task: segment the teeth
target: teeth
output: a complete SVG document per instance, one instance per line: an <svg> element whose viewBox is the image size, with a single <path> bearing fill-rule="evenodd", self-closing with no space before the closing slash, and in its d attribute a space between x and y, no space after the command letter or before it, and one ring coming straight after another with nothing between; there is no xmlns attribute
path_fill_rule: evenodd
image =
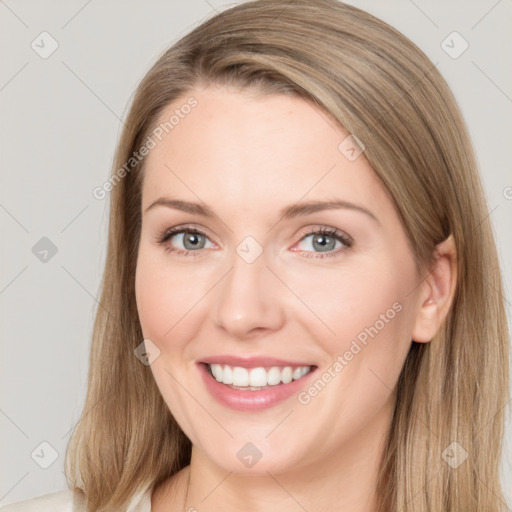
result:
<svg viewBox="0 0 512 512"><path fill-rule="evenodd" d="M240 386L248 386L249 384L249 373L247 369L240 367L234 367L233 370L233 385ZM223 372L220 374L222 375L222 379L221 379L223 382Z"/></svg>
<svg viewBox="0 0 512 512"><path fill-rule="evenodd" d="M271 367L267 373L267 384L270 385L278 385L281 381L281 372L280 368L276 367Z"/></svg>
<svg viewBox="0 0 512 512"><path fill-rule="evenodd" d="M222 382L226 384L233 384L233 372L231 367L227 366L222 370L222 366L221 368L219 364L220 370L218 373L219 374L222 372Z"/></svg>
<svg viewBox="0 0 512 512"><path fill-rule="evenodd" d="M227 365L213 364L208 364L214 378L219 382L236 387L259 388L277 385L281 383L287 384L304 376L311 371L311 366L293 367L271 367L267 369L262 367L248 369L241 367L232 367Z"/></svg>
<svg viewBox="0 0 512 512"><path fill-rule="evenodd" d="M263 368L252 368L249 372L249 385L253 387L263 387L267 385L267 371ZM239 385L241 384L236 384Z"/></svg>
<svg viewBox="0 0 512 512"><path fill-rule="evenodd" d="M223 380L223 370L220 364L210 364L210 369L214 377L217 381L222 382Z"/></svg>

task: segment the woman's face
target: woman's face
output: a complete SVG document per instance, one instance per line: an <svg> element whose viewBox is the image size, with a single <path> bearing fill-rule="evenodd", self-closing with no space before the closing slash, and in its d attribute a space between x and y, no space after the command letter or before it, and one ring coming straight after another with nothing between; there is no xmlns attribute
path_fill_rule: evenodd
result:
<svg viewBox="0 0 512 512"><path fill-rule="evenodd" d="M190 96L184 96L166 109L162 123L178 111L171 128L147 156L142 199L143 219L136 274L136 299L144 337L158 347L159 354L150 367L165 403L204 460L226 471L262 474L321 463L326 472L343 458L367 464L390 422L394 400L393 390L410 346L419 303L417 270L396 210L359 147L317 107L297 97L281 95L259 96L213 87L192 93L197 103L193 108L183 108ZM209 374L207 361L222 369L223 384ZM171 228L177 228L162 245L156 242ZM304 206L323 202L337 202L337 207ZM260 390L232 389L233 378L239 388L251 384Z"/></svg>

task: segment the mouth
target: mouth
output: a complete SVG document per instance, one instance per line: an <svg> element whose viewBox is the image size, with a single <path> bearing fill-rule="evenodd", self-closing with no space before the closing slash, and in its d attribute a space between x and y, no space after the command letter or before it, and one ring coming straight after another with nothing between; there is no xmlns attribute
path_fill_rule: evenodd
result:
<svg viewBox="0 0 512 512"><path fill-rule="evenodd" d="M282 367L278 366L246 368L241 366L233 366L225 364L213 364L205 363L209 374L219 382L233 389L249 391L256 391L286 384L300 379L311 372L314 367L309 365L303 366L286 366Z"/></svg>
<svg viewBox="0 0 512 512"><path fill-rule="evenodd" d="M250 412L269 408L299 393L309 383L318 366L299 363L285 362L273 359L259 359L244 360L237 358L212 358L212 360L198 362L197 365L206 388L212 397L219 403L231 409Z"/></svg>

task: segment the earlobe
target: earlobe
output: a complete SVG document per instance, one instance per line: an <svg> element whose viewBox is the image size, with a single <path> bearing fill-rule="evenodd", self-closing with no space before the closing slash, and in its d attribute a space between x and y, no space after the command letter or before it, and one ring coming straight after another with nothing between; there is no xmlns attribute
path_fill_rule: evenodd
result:
<svg viewBox="0 0 512 512"><path fill-rule="evenodd" d="M413 341L424 343L430 341L438 331L445 320L452 304L456 289L457 279L457 259L455 243L452 235L438 245L434 254L434 264L430 272L421 284L415 320L411 336Z"/></svg>

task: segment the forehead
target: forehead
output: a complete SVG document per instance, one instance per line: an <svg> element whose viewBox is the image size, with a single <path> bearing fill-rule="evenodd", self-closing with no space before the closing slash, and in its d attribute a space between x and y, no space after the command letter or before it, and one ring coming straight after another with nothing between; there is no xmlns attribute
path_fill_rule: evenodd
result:
<svg viewBox="0 0 512 512"><path fill-rule="evenodd" d="M271 207L304 199L339 197L364 200L368 205L387 198L373 170L363 154L354 160L348 159L345 149L350 134L336 124L316 105L296 96L286 95L258 95L221 88L210 88L203 91L195 91L176 100L164 110L160 118L160 127L174 115L172 125L152 149L146 159L143 189L143 208L159 196L166 193L194 200L200 199L206 202L229 204L245 210L256 204ZM197 104L192 108L183 108L192 96Z"/></svg>

